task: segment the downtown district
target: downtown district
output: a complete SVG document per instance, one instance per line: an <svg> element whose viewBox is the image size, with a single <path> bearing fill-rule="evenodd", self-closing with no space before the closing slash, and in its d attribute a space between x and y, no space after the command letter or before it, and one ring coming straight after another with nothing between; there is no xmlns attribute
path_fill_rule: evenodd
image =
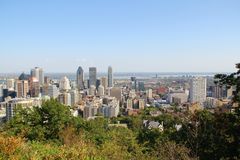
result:
<svg viewBox="0 0 240 160"><path fill-rule="evenodd" d="M17 77L3 77L0 86L0 122L5 122L11 119L14 115L14 108L19 105L32 108L33 106L37 107L41 106L43 100L47 100L52 98L56 99L61 103L68 106L74 116L80 116L86 119L93 119L100 116L110 118L122 115L128 116L137 115L143 110L150 107L158 109L149 113L153 116L161 115L164 112L181 115L181 113L186 112L194 113L197 110L207 109L213 112L226 112L230 110L229 106L232 96L233 88L228 89L214 84L214 79L210 76L188 76L156 77L141 79L134 76L123 79L114 78L113 68L109 66L106 76L99 77L97 71L97 67L90 67L87 79L83 67L78 67L75 79L71 80L65 76L59 79L54 79L49 76L44 76L44 69L37 67L31 69L30 74L23 73ZM151 125L147 128L157 128L163 131L164 122L151 122L143 121L143 125ZM182 127L176 124L176 127ZM176 114L176 109L179 111Z"/></svg>

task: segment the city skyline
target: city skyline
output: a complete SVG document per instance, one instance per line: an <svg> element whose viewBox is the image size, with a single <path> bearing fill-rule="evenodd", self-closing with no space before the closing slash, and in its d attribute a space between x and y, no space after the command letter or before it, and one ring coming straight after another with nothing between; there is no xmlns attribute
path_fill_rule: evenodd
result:
<svg viewBox="0 0 240 160"><path fill-rule="evenodd" d="M217 1L178 1L174 0L170 1L109 1L109 0L85 2L81 1L44 1L34 2L27 0L25 1L1 1L0 4L0 52L1 58L0 73L15 73L26 72L34 66L41 66L47 73L56 72L74 72L78 66L82 66L85 70L91 66L95 66L99 72L105 72L109 65L113 67L115 72L234 72L233 65L240 61L238 43L240 40L240 23L238 20L240 13L239 8L240 2L236 0L230 1L223 0Z"/></svg>

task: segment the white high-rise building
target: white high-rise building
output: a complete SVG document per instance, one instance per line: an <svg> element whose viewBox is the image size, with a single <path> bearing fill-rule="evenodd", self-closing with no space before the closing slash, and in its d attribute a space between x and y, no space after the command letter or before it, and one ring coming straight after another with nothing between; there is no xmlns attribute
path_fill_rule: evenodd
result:
<svg viewBox="0 0 240 160"><path fill-rule="evenodd" d="M66 92L62 93L58 96L58 98L59 102L67 106L71 106L71 94Z"/></svg>
<svg viewBox="0 0 240 160"><path fill-rule="evenodd" d="M12 90L16 89L15 88L15 80L13 79L7 79L7 89Z"/></svg>
<svg viewBox="0 0 240 160"><path fill-rule="evenodd" d="M100 96L104 96L104 88L101 84L98 88L98 90L97 95Z"/></svg>
<svg viewBox="0 0 240 160"><path fill-rule="evenodd" d="M91 85L89 89L89 95L94 96L95 96L96 91L96 87L93 85Z"/></svg>
<svg viewBox="0 0 240 160"><path fill-rule="evenodd" d="M108 87L111 87L109 88L113 87L113 70L111 66L109 66L108 69Z"/></svg>
<svg viewBox="0 0 240 160"><path fill-rule="evenodd" d="M31 76L37 78L37 80L38 80L40 85L43 85L44 83L44 73L42 68L36 67L35 68L31 70Z"/></svg>
<svg viewBox="0 0 240 160"><path fill-rule="evenodd" d="M73 106L79 102L80 99L79 96L80 98L79 93L77 90L71 90L70 95L71 93L71 106Z"/></svg>
<svg viewBox="0 0 240 160"><path fill-rule="evenodd" d="M207 82L206 78L200 77L195 77L197 78L193 78L190 83L190 102L193 103L197 102L202 103L206 101L206 95L207 97L206 88Z"/></svg>
<svg viewBox="0 0 240 160"><path fill-rule="evenodd" d="M48 94L51 98L55 98L54 99L58 97L59 93L59 91L56 85L49 85L48 88Z"/></svg>
<svg viewBox="0 0 240 160"><path fill-rule="evenodd" d="M69 79L65 76L66 77L61 78L59 85L60 90L63 91L67 91L71 89L70 84L70 83Z"/></svg>

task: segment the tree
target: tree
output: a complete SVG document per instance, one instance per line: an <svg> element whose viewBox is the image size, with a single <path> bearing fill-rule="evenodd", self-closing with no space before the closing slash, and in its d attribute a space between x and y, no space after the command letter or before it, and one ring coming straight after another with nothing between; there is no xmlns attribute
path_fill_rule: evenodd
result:
<svg viewBox="0 0 240 160"><path fill-rule="evenodd" d="M226 74L219 74L215 75L215 83L219 85L220 87L225 86L229 89L231 87L235 87L235 91L233 93L233 97L232 101L233 103L237 103L238 105L237 112L239 112L240 104L240 63L238 63L237 65L236 63L237 72L232 73L228 75Z"/></svg>
<svg viewBox="0 0 240 160"><path fill-rule="evenodd" d="M61 104L55 100L52 99L44 102L43 103L41 107L33 107L32 109L19 106L15 109L15 115L6 126L10 132L16 135L21 135L24 137L28 138L30 140L39 140L37 141L46 140L58 140L59 138L59 132L72 123L73 123L73 117L70 112L69 108Z"/></svg>

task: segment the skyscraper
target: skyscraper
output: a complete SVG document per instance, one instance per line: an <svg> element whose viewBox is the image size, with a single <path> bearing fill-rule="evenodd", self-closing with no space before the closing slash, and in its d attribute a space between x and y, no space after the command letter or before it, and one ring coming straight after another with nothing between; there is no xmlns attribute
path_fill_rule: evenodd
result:
<svg viewBox="0 0 240 160"><path fill-rule="evenodd" d="M42 68L36 67L35 68L31 70L31 76L37 78L37 80L38 80L40 85L43 85L44 83L44 73Z"/></svg>
<svg viewBox="0 0 240 160"><path fill-rule="evenodd" d="M90 86L94 85L96 88L97 75L97 71L96 67L90 67L89 70L89 86Z"/></svg>
<svg viewBox="0 0 240 160"><path fill-rule="evenodd" d="M0 103L3 99L3 85L0 84Z"/></svg>
<svg viewBox="0 0 240 160"><path fill-rule="evenodd" d="M20 98L27 97L27 95L29 91L28 81L26 80L18 80L17 83L17 97Z"/></svg>
<svg viewBox="0 0 240 160"><path fill-rule="evenodd" d="M70 83L69 79L65 76L66 77L61 78L60 82L59 87L61 91L67 91L71 89L70 84Z"/></svg>
<svg viewBox="0 0 240 160"><path fill-rule="evenodd" d="M201 103L205 102L206 98L206 78L200 77L195 77L197 78L193 78L190 83L190 102L193 103L197 102Z"/></svg>
<svg viewBox="0 0 240 160"><path fill-rule="evenodd" d="M104 88L101 84L98 88L97 95L100 96L104 96Z"/></svg>
<svg viewBox="0 0 240 160"><path fill-rule="evenodd" d="M29 93L31 97L38 97L40 94L40 87L39 82L36 77L32 77L30 78L29 79Z"/></svg>
<svg viewBox="0 0 240 160"><path fill-rule="evenodd" d="M59 93L59 91L56 85L49 85L48 88L48 94L51 98L55 98L54 99L58 97Z"/></svg>
<svg viewBox="0 0 240 160"><path fill-rule="evenodd" d="M77 71L76 80L77 89L81 90L84 89L84 72L81 66L80 65Z"/></svg>
<svg viewBox="0 0 240 160"><path fill-rule="evenodd" d="M101 84L104 88L106 90L108 86L107 78L105 77L101 77Z"/></svg>
<svg viewBox="0 0 240 160"><path fill-rule="evenodd" d="M108 87L113 87L113 71L111 66L109 66L108 69Z"/></svg>
<svg viewBox="0 0 240 160"><path fill-rule="evenodd" d="M110 96L113 97L117 98L118 101L121 101L122 99L122 89L119 87L114 87L112 88L111 88L110 92Z"/></svg>
<svg viewBox="0 0 240 160"><path fill-rule="evenodd" d="M14 90L15 86L15 80L13 79L7 79L7 89Z"/></svg>

